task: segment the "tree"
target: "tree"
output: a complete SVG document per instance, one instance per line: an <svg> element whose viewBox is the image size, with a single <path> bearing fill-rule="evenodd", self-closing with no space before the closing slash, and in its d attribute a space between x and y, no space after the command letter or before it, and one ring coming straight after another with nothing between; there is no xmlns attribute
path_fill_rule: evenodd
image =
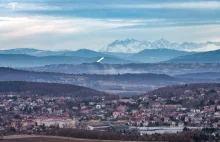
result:
<svg viewBox="0 0 220 142"><path fill-rule="evenodd" d="M185 128L184 126L183 131L188 131L189 130L186 126Z"/></svg>
<svg viewBox="0 0 220 142"><path fill-rule="evenodd" d="M4 136L2 135L0 135L0 140L3 140L4 138Z"/></svg>
<svg viewBox="0 0 220 142"><path fill-rule="evenodd" d="M43 122L42 129L45 130L46 129L45 124Z"/></svg>

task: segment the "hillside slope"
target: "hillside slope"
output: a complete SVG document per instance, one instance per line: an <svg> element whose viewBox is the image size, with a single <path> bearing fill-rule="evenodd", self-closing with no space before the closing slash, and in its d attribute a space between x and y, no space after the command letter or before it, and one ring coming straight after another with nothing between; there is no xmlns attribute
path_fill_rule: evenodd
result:
<svg viewBox="0 0 220 142"><path fill-rule="evenodd" d="M84 97L103 96L109 96L105 93L101 92L88 88L75 85L62 84L52 83L42 83L32 82L14 81L1 81L0 84L0 92L19 92L17 93L26 92L31 92L40 95L62 96L74 96Z"/></svg>

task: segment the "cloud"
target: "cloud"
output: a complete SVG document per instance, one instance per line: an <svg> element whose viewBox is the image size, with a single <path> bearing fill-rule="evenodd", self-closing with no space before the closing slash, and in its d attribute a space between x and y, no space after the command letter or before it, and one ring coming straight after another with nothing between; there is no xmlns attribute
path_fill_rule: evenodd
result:
<svg viewBox="0 0 220 142"><path fill-rule="evenodd" d="M8 4L9 8L10 6L12 10L16 10L16 7L18 3L16 2L12 2Z"/></svg>
<svg viewBox="0 0 220 142"><path fill-rule="evenodd" d="M94 2L89 1L83 2L85 1L79 2L80 1L74 2L69 2L65 1L61 3L60 1L50 2L52 1L20 1L18 0L18 2L1 2L0 7L2 7L18 11L24 11L22 12L29 11L55 11L86 10L103 9L101 10L109 9L113 9L111 10L118 9L195 9L210 9L219 10L220 8L220 2L218 1L191 1L185 2L181 1L177 2L169 1L161 1L157 2L153 1L149 2L149 1L144 2L142 1L138 1L125 3L124 1L120 1L120 0L118 2L114 1L110 2L100 1L96 3Z"/></svg>
<svg viewBox="0 0 220 142"><path fill-rule="evenodd" d="M23 3L15 2L12 2L8 3L4 3L0 4L0 7L3 8L16 11L43 11L47 10L45 11L50 10L61 10L65 9L65 7L59 6L48 5L43 3Z"/></svg>
<svg viewBox="0 0 220 142"><path fill-rule="evenodd" d="M112 6L113 9L113 7L118 8L127 8L148 9L219 9L220 7L220 2L216 1L199 1L195 2L196 1L192 2L185 2L167 3L157 3L151 4L153 3L147 4L125 4Z"/></svg>
<svg viewBox="0 0 220 142"><path fill-rule="evenodd" d="M164 28L173 27L171 28L178 27L192 27L206 25L220 25L220 21L215 20L205 21L186 21L184 20L180 21L182 20L177 21L171 20L164 20L166 19L162 20L162 18L160 21L150 22L144 22L134 25L130 26L126 26L117 28L118 29L137 29L154 28ZM202 29L201 31L203 31Z"/></svg>
<svg viewBox="0 0 220 142"><path fill-rule="evenodd" d="M220 46L212 45L213 44L209 44L201 48L188 50L185 51L199 52L205 52L209 51L218 50L220 49Z"/></svg>
<svg viewBox="0 0 220 142"><path fill-rule="evenodd" d="M42 48L46 47L59 49L60 48L85 48L96 49L101 48L110 42L117 39L132 38L146 40L155 40L164 37L171 41L205 41L215 39L217 42L219 38L220 18L220 1L190 0L159 0L155 1L149 0L112 0L110 1L104 0L23 0L0 0L0 44L6 48L17 47L28 47Z"/></svg>
<svg viewBox="0 0 220 142"><path fill-rule="evenodd" d="M46 16L42 17L36 16L38 17L0 17L1 22L0 23L0 38L5 40L15 38L26 36L29 36L39 34L51 33L64 34L77 34L86 32L90 32L109 29L112 28L116 28L124 26L130 26L138 24L138 23L142 21L134 20L135 21L118 20L112 20L92 19L70 18L48 17Z"/></svg>
<svg viewBox="0 0 220 142"><path fill-rule="evenodd" d="M38 2L34 1L26 2L16 2L4 3L5 7L8 8L15 9L19 11L51 11L74 10L87 9L85 10L94 9L219 9L220 7L220 2L218 1L191 1L185 2L181 1L177 2L170 1L148 2L150 1L144 2L137 1L128 3L119 0L118 2L114 1L112 1L112 3L100 1L96 3L87 1L85 2L75 2L73 1L72 3L68 2L59 3L55 2L48 2L44 1Z"/></svg>

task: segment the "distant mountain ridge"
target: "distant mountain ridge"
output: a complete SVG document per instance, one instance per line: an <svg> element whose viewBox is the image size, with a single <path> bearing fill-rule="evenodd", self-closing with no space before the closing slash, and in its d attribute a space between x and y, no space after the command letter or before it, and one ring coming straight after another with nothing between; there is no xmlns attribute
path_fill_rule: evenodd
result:
<svg viewBox="0 0 220 142"><path fill-rule="evenodd" d="M40 50L36 49L26 48L22 49L22 48L6 50L0 50L0 66L24 67L42 66L52 64L74 64L91 63L95 62L104 56L104 59L101 63L112 64L117 64L140 63L157 63L161 62L174 63L219 63L220 59L220 50L211 51L207 52L190 52L173 49L168 49L169 42L164 39L156 42L160 44L167 48L145 49L137 53L132 53L110 52L99 52L87 49L82 49L75 51L64 50L58 51ZM131 43L135 42L135 40L130 40L127 42ZM119 40L117 43L123 44ZM183 46L187 46L186 42ZM32 66L26 66L30 64ZM189 44L194 44L193 42ZM27 64L24 66L22 65ZM32 64L29 63L32 62Z"/></svg>
<svg viewBox="0 0 220 142"><path fill-rule="evenodd" d="M108 52L98 52L91 50L86 49L82 49L75 51L64 50L58 51L41 50L28 48L21 49L23 48L17 48L19 49L0 50L0 56L1 54L6 57L8 56L12 57L13 54L15 56L13 57L24 55L34 56L39 58L39 59L51 57L51 56L59 58L62 56L64 58L63 60L67 59L68 58L72 58L72 60L77 60L72 63L92 63L87 61L90 61L88 60L83 62L84 59L85 61L85 58L100 58L104 56L105 60L101 62L106 63L129 63L135 62L152 63L164 61L180 56L193 54L193 52L189 52L181 51L170 49L162 48L164 49L146 49L138 53L133 53L135 54L129 53ZM60 61L60 60L56 63L51 62L51 64L69 64L69 62L65 61ZM114 62L106 62L106 59L111 59L109 58L114 59ZM126 60L131 62L127 62L123 61L122 60ZM7 59L10 60L12 59ZM47 62L46 65L48 64Z"/></svg>
<svg viewBox="0 0 220 142"><path fill-rule="evenodd" d="M59 55L66 56L70 56L85 57L114 57L114 55L110 55L103 53L90 50L86 49L79 49L81 50L73 51L65 51Z"/></svg>
<svg viewBox="0 0 220 142"><path fill-rule="evenodd" d="M42 50L31 48L14 48L16 49L0 50L0 54L22 54L34 56L69 56L86 57L103 57L101 56L113 57L113 56L98 52L86 49L81 49L76 51L66 50L54 51L46 50Z"/></svg>
<svg viewBox="0 0 220 142"><path fill-rule="evenodd" d="M170 49L162 48L164 49L146 49L138 53L134 54L131 57L127 58L134 61L138 61L146 63L153 63L165 61L176 57L181 56L195 54L195 52L189 52L181 51Z"/></svg>
<svg viewBox="0 0 220 142"><path fill-rule="evenodd" d="M167 40L163 38L161 39L153 42L145 41L141 41L134 39L116 40L113 42L107 45L107 47L102 48L101 51L104 52L113 52L132 53L137 53L146 49L161 49L159 48L173 49L183 51L193 51L200 52L214 50L220 49L220 42L212 42L208 41L204 43L185 42L181 43L172 43Z"/></svg>
<svg viewBox="0 0 220 142"><path fill-rule="evenodd" d="M207 52L199 53L191 55L182 56L174 58L165 62L170 63L220 63L220 50L214 50L216 51L211 51Z"/></svg>
<svg viewBox="0 0 220 142"><path fill-rule="evenodd" d="M100 59L102 56L98 57L91 57L85 58L87 57L66 56L45 56L39 57L21 54L0 54L0 66L7 67L32 67L48 65L55 64L76 64L89 63L93 63ZM105 57L105 58L102 62L102 63L111 64L121 64L132 63L136 63L133 61L125 60L117 58L111 57Z"/></svg>

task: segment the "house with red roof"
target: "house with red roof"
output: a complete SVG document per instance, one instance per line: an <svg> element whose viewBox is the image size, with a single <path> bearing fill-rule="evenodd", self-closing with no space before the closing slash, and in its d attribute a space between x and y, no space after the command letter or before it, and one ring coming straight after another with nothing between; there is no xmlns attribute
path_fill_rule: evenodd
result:
<svg viewBox="0 0 220 142"><path fill-rule="evenodd" d="M119 106L118 106L116 110L119 112L125 112L126 110L126 106L121 105Z"/></svg>

